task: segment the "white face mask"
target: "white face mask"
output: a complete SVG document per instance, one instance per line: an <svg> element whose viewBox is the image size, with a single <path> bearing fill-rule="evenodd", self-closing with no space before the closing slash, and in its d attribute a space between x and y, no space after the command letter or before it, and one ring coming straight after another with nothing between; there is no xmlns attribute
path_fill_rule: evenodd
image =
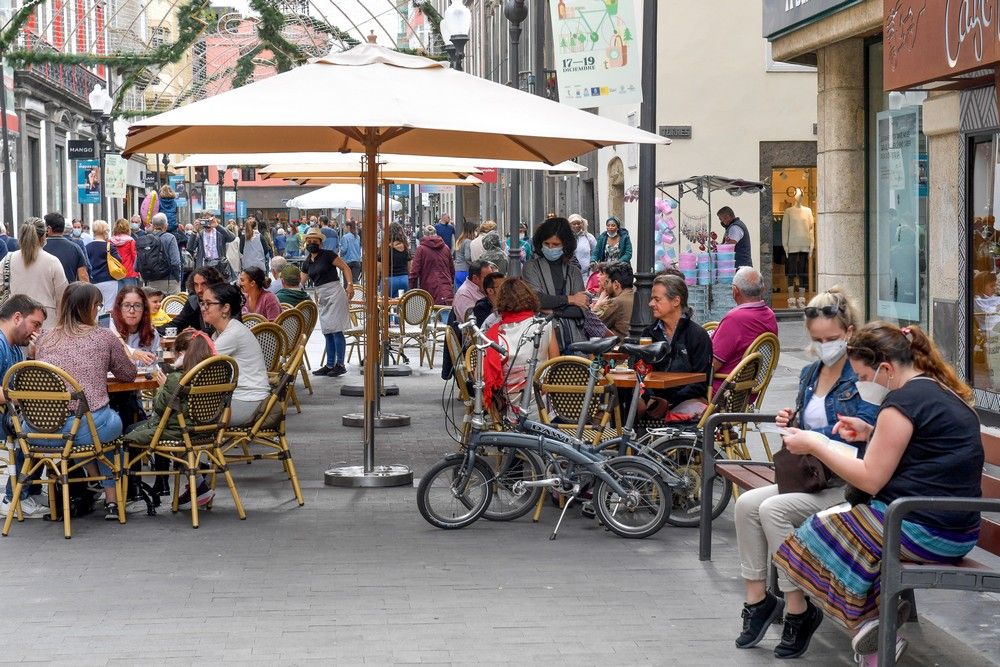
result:
<svg viewBox="0 0 1000 667"><path fill-rule="evenodd" d="M884 386L875 382L881 369L878 369L872 381L858 381L856 384L861 400L874 405L881 405L890 390Z"/></svg>
<svg viewBox="0 0 1000 667"><path fill-rule="evenodd" d="M824 342L818 345L818 355L823 364L827 366L831 366L841 359L846 352L847 348L847 341L842 339Z"/></svg>

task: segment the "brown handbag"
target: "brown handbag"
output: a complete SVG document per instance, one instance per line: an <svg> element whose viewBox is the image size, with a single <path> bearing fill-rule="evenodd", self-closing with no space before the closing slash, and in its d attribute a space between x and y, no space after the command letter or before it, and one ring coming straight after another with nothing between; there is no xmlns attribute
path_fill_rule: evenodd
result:
<svg viewBox="0 0 1000 667"><path fill-rule="evenodd" d="M775 474L775 481L778 487L779 494L792 493L815 493L827 488L833 474L816 456L793 454L783 447L773 455Z"/></svg>

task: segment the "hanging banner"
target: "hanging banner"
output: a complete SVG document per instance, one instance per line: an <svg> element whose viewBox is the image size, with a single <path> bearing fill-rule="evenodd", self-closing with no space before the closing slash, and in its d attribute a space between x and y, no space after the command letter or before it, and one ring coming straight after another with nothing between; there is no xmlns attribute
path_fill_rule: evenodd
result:
<svg viewBox="0 0 1000 667"><path fill-rule="evenodd" d="M127 171L128 161L116 154L108 154L105 159L105 193L108 198L119 199L124 198L126 194L127 176Z"/></svg>
<svg viewBox="0 0 1000 667"><path fill-rule="evenodd" d="M224 194L224 213L236 213L236 193L232 190L226 190Z"/></svg>
<svg viewBox="0 0 1000 667"><path fill-rule="evenodd" d="M204 210L217 214L221 213L220 206L219 189L218 185L205 184L205 199Z"/></svg>
<svg viewBox="0 0 1000 667"><path fill-rule="evenodd" d="M187 188L183 175L170 175L167 182L176 195L176 199L175 200L177 208L184 208L188 206L187 193Z"/></svg>
<svg viewBox="0 0 1000 667"><path fill-rule="evenodd" d="M877 264L878 284L877 317L916 322L921 321L920 304L920 199L919 195L921 174L919 161L921 133L920 106L912 106L901 109L879 112L877 119Z"/></svg>
<svg viewBox="0 0 1000 667"><path fill-rule="evenodd" d="M101 175L100 164L98 160L82 160L77 162L77 187L78 195L77 199L80 204L101 204L101 199L100 193Z"/></svg>
<svg viewBox="0 0 1000 667"><path fill-rule="evenodd" d="M560 102L578 108L590 108L608 105L642 103L641 78L641 51L635 40L638 34L634 0L550 0L555 61Z"/></svg>

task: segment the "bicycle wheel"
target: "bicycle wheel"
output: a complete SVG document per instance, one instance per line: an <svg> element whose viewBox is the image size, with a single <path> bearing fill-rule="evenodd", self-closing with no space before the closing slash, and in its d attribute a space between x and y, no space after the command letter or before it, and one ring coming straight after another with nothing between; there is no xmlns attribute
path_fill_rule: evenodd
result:
<svg viewBox="0 0 1000 667"><path fill-rule="evenodd" d="M681 481L680 485L673 487L673 506L667 521L672 525L683 527L697 527L701 520L702 470L702 449L689 438L679 437L669 437L652 444L652 448L659 454L657 460L660 465L671 469ZM718 518L728 505L732 496L732 485L719 475L712 482L712 520ZM725 458L720 451L715 453L716 458Z"/></svg>
<svg viewBox="0 0 1000 667"><path fill-rule="evenodd" d="M605 526L619 536L630 538L644 538L654 534L665 524L670 512L672 502L670 489L651 468L632 460L613 459L607 463L606 469L626 491L627 496L623 497L616 493L608 483L599 477L593 495L596 512Z"/></svg>
<svg viewBox="0 0 1000 667"><path fill-rule="evenodd" d="M494 472L492 483L493 496L491 501L483 515L489 521L509 521L517 519L531 511L536 504L542 492L542 488L537 487L524 490L520 495L514 493L513 486L517 481L532 481L541 479L543 475L541 463L536 456L523 450L514 450L512 459L506 464L505 469L498 473L495 471L507 461L504 450L500 450L494 454L484 457L491 462Z"/></svg>
<svg viewBox="0 0 1000 667"><path fill-rule="evenodd" d="M477 458L471 472L465 476L466 459L463 455L445 459L434 466L422 477L418 488L417 503L419 511L425 520L436 527L444 529L453 529L462 528L476 521L483 513L489 505L493 494L491 481L494 477L492 469L484 462Z"/></svg>

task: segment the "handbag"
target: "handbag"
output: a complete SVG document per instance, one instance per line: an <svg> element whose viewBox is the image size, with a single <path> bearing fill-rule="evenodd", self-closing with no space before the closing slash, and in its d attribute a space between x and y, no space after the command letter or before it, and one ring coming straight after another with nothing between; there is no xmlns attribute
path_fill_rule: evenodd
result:
<svg viewBox="0 0 1000 667"><path fill-rule="evenodd" d="M795 454L782 447L773 457L775 472L775 481L778 487L779 494L792 493L815 493L827 488L833 475L829 468L815 457L811 455L803 455Z"/></svg>
<svg viewBox="0 0 1000 667"><path fill-rule="evenodd" d="M10 283L11 276L10 259L9 253L4 259L3 262L2 281L3 279L2 289L0 289L0 308L4 305L11 296Z"/></svg>
<svg viewBox="0 0 1000 667"><path fill-rule="evenodd" d="M111 244L109 240L107 246L106 255L108 272L111 277L116 280L121 280L127 276L127 271L122 262L114 257L111 253Z"/></svg>

